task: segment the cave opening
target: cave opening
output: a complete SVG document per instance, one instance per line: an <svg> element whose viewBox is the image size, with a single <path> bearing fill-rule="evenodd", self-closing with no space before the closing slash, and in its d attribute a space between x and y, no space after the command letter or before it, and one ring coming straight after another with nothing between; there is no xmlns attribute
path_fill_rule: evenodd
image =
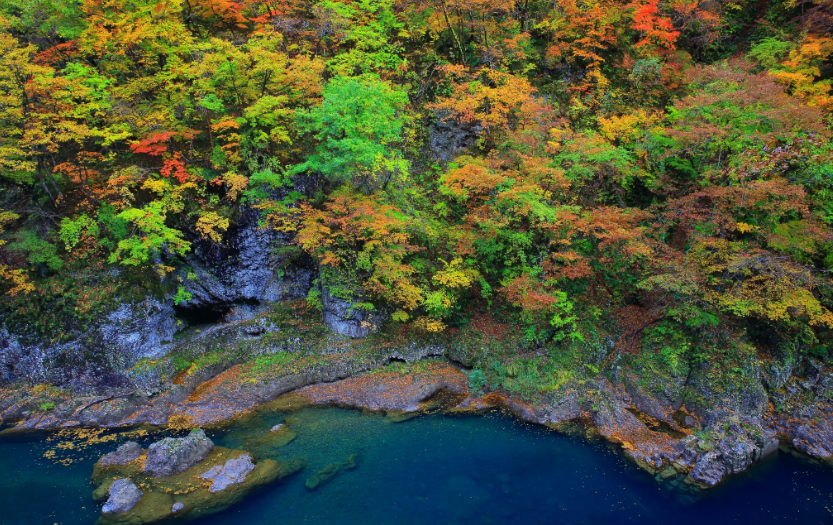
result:
<svg viewBox="0 0 833 525"><path fill-rule="evenodd" d="M212 305L208 306L193 308L186 308L174 307L176 312L177 318L189 325L194 326L219 323L225 318L232 309L232 305Z"/></svg>

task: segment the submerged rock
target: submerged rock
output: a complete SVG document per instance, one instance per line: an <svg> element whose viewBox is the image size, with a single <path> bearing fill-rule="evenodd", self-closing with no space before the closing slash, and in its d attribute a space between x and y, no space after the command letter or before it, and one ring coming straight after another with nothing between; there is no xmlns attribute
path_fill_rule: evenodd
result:
<svg viewBox="0 0 833 525"><path fill-rule="evenodd" d="M123 478L115 481L109 488L109 498L102 508L103 514L115 514L129 512L140 501L143 496L143 492L129 479Z"/></svg>
<svg viewBox="0 0 833 525"><path fill-rule="evenodd" d="M183 502L177 502L172 505L172 507L171 512L174 514L179 512L183 510L185 506Z"/></svg>
<svg viewBox="0 0 833 525"><path fill-rule="evenodd" d="M231 484L242 483L245 479L248 473L255 469L250 454L244 454L237 458L229 460L222 466L216 465L200 476L201 479L214 480L209 490L212 493L218 492L224 490Z"/></svg>
<svg viewBox="0 0 833 525"><path fill-rule="evenodd" d="M273 429L266 433L261 435L251 435L245 438L243 444L243 448L252 452L261 457L267 457L271 456L275 449L281 448L287 445L295 439L297 435L286 423L280 425L276 425ZM276 426L280 428L275 430Z"/></svg>
<svg viewBox="0 0 833 525"><path fill-rule="evenodd" d="M183 472L203 460L214 448L214 443L207 437L202 429L195 429L186 438L166 438L150 446L148 450L144 472L157 477L164 477Z"/></svg>
<svg viewBox="0 0 833 525"><path fill-rule="evenodd" d="M107 454L100 459L101 466L119 465L123 465L131 462L139 458L143 451L142 447L136 442L127 442L119 447L116 451Z"/></svg>
<svg viewBox="0 0 833 525"><path fill-rule="evenodd" d="M345 470L351 470L357 467L356 459L358 455L354 453L341 463L329 465L308 479L305 484L306 488L310 490L314 490L330 481L336 475Z"/></svg>

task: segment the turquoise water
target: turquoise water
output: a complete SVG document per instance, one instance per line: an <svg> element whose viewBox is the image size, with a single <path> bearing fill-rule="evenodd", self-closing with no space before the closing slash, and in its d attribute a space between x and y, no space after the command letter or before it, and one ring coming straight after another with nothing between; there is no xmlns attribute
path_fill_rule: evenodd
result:
<svg viewBox="0 0 833 525"><path fill-rule="evenodd" d="M581 437L567 436L496 414L475 417L423 416L401 423L390 423L380 415L332 407L305 409L291 414L264 412L236 426L210 432L217 445L239 448L288 418L299 437L284 448L260 451L261 457L306 458L308 468L251 496L236 507L196 522L208 525L323 524L568 524L673 523L677 524L770 523L833 524L833 470L781 452L718 488L697 498L673 489L632 465L610 446ZM97 457L117 447L118 441L74 451L58 450L53 460L41 457L59 442L42 435L0 438L0 522L4 525L92 524L100 510L90 497L89 475ZM330 464L341 462L354 453L358 454L358 468L343 472L313 492L304 488L305 479ZM69 465L55 464L56 459L77 459ZM143 438L145 444L159 438L157 434Z"/></svg>

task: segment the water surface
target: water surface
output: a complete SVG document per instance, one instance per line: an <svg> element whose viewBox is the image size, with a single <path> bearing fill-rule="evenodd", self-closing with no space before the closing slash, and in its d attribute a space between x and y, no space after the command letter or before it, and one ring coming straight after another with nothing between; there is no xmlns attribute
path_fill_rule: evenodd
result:
<svg viewBox="0 0 833 525"><path fill-rule="evenodd" d="M208 433L218 445L241 449L248 437L261 435L288 417L299 438L285 447L262 453L273 458L306 458L307 468L295 476L274 484L227 511L194 522L208 525L325 524L608 524L633 523L716 524L740 522L822 524L833 524L833 470L782 452L697 499L669 487L632 465L613 447L581 437L563 435L538 426L525 424L497 413L472 417L426 415L401 423L391 423L381 415L332 407L304 409L290 414L263 412L244 422ZM58 449L52 459L42 456L62 441L43 434L0 438L0 525L93 524L100 508L91 500L89 478L95 459L117 447L119 440L74 450ZM315 491L305 489L305 479L330 464L340 462L357 452L358 468L342 473ZM161 436L139 437L144 446ZM55 462L72 459L68 465Z"/></svg>

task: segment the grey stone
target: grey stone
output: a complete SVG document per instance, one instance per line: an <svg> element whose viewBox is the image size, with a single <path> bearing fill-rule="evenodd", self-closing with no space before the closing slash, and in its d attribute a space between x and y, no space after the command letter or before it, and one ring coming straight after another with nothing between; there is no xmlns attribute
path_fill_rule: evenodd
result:
<svg viewBox="0 0 833 525"><path fill-rule="evenodd" d="M175 514L183 510L185 506L183 502L177 502L172 505L171 513Z"/></svg>
<svg viewBox="0 0 833 525"><path fill-rule="evenodd" d="M228 460L223 466L216 465L200 476L201 479L214 480L209 490L212 493L218 492L224 490L230 485L243 482L248 473L252 471L255 467L249 454L244 454L237 458Z"/></svg>
<svg viewBox="0 0 833 525"><path fill-rule="evenodd" d="M357 303L362 301L358 298L351 302L331 295L324 285L322 292L323 314L324 322L330 330L338 334L354 338L363 338L377 331L383 322L383 315L378 312L369 312L354 307Z"/></svg>
<svg viewBox="0 0 833 525"><path fill-rule="evenodd" d="M276 432L281 430L284 426L283 424L278 424L269 429L273 432Z"/></svg>
<svg viewBox="0 0 833 525"><path fill-rule="evenodd" d="M183 472L203 460L214 448L213 442L207 437L202 429L198 429L191 432L186 438L166 438L149 446L144 472L157 477L164 477Z"/></svg>
<svg viewBox="0 0 833 525"><path fill-rule="evenodd" d="M833 372L832 372L821 375L821 373L817 382L813 388L814 393L821 398L829 398L833 397Z"/></svg>
<svg viewBox="0 0 833 525"><path fill-rule="evenodd" d="M459 123L447 117L447 113L441 113L430 128L429 143L430 148L436 160L444 162L449 162L464 152L474 144L477 139L478 131L482 128L479 126L471 126Z"/></svg>
<svg viewBox="0 0 833 525"><path fill-rule="evenodd" d="M581 416L581 409L577 393L571 389L567 391L548 395L541 404L535 404L521 403L513 398L507 398L507 406L520 415L523 419L541 424L549 424L562 422L572 420Z"/></svg>
<svg viewBox="0 0 833 525"><path fill-rule="evenodd" d="M833 425L829 419L823 419L822 420L805 424L798 428L793 443L796 448L812 456L824 459L833 457Z"/></svg>
<svg viewBox="0 0 833 525"><path fill-rule="evenodd" d="M100 335L104 341L118 350L124 360L124 365L129 367L143 358L157 359L167 354L168 346L173 340L177 328L172 302L162 302L154 298L147 297L144 301L131 304L123 304L106 316L107 321L100 327Z"/></svg>
<svg viewBox="0 0 833 525"><path fill-rule="evenodd" d="M742 472L757 459L760 454L760 450L755 445L744 440L738 440L733 442L727 441L721 442L718 448L722 456L723 463L726 468L726 474L734 474Z"/></svg>
<svg viewBox="0 0 833 525"><path fill-rule="evenodd" d="M726 468L719 452L711 451L704 454L698 458L691 473L691 477L699 482L709 486L714 486L722 480L726 473Z"/></svg>
<svg viewBox="0 0 833 525"><path fill-rule="evenodd" d="M122 373L144 358L156 359L165 355L171 348L170 344L177 329L172 302L159 300L149 297L142 301L122 304L108 314L100 318L93 327L82 333L74 333L70 341L58 343L21 338L0 328L0 383L23 379L35 383L47 382L59 385L69 385L77 393L100 391L130 386L130 380Z"/></svg>
<svg viewBox="0 0 833 525"><path fill-rule="evenodd" d="M107 454L101 458L100 463L101 466L124 465L137 459L142 453L143 449L137 442L127 442L122 445L115 451Z"/></svg>
<svg viewBox="0 0 833 525"><path fill-rule="evenodd" d="M195 243L193 252L188 258L188 264L195 277L184 280L183 287L191 295L191 299L178 305L183 311L203 309L221 311L233 306L238 310L236 320L251 318L256 310L243 306L265 302L271 302L306 297L315 274L307 260L289 261L289 255L277 253L277 248L287 245L291 241L290 237L271 228L262 228L259 223L260 209L246 208L235 225L227 232L222 247L199 241Z"/></svg>
<svg viewBox="0 0 833 525"><path fill-rule="evenodd" d="M109 497L102 509L103 514L117 514L127 512L130 510L142 499L143 493L130 479L123 478L115 481L109 488Z"/></svg>

